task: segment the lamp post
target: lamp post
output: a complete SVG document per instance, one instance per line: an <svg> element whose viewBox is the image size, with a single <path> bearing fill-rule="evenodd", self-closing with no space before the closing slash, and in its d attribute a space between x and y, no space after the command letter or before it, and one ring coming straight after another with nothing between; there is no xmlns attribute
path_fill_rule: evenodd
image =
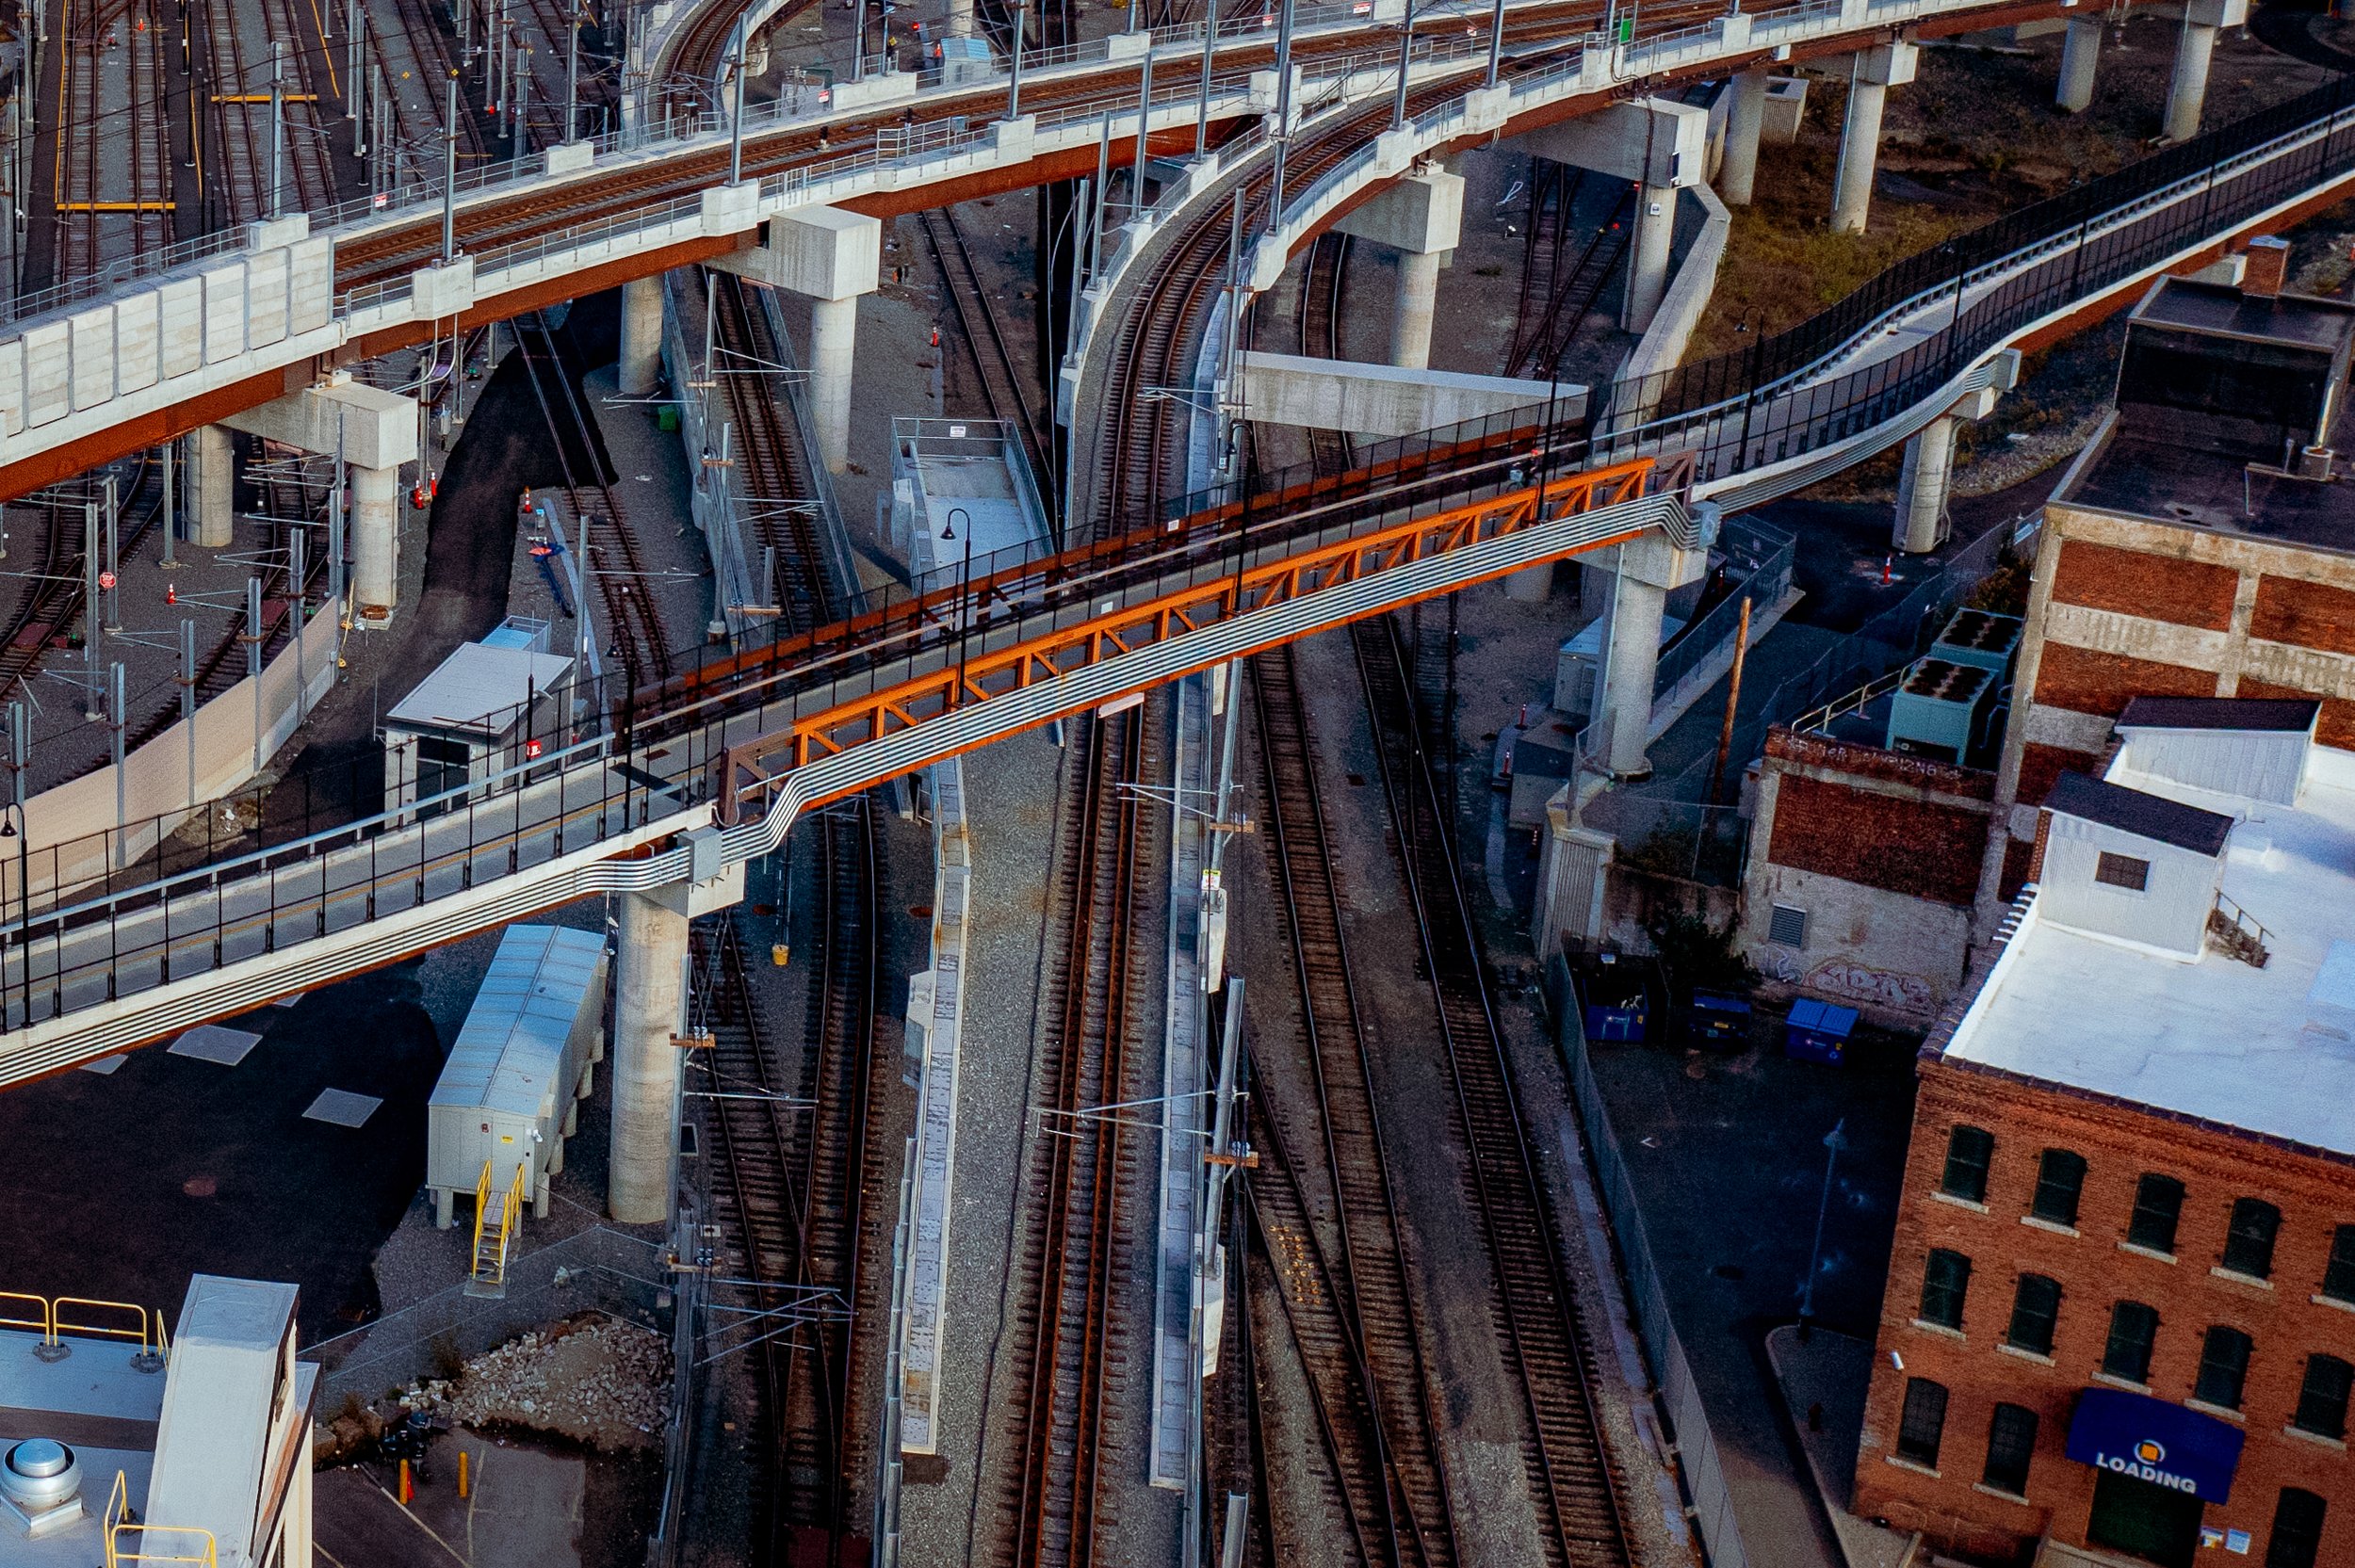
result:
<svg viewBox="0 0 2355 1568"><path fill-rule="evenodd" d="M0 839L12 840L15 850L19 911L18 957L21 977L22 1024L30 1026L29 890L29 827L21 795L0 809ZM0 1025L5 1025L5 1013L0 1013Z"/></svg>
<svg viewBox="0 0 2355 1568"><path fill-rule="evenodd" d="M967 640L969 629L969 607L966 602L969 596L972 544L972 526L969 513L962 506L950 509L940 537L941 543L957 542L956 522L961 517L966 520L957 611L959 637L957 684L950 707L961 706L965 698L967 663Z"/></svg>
<svg viewBox="0 0 2355 1568"><path fill-rule="evenodd" d="M1811 1331L1814 1314L1813 1293L1820 1264L1822 1244L1834 1172L1839 1153L1846 1146L1843 1134L1844 1121L1843 1117L1822 1141L1827 1152L1827 1163L1808 1275L1802 1286L1799 1309L1799 1327L1803 1336Z"/></svg>

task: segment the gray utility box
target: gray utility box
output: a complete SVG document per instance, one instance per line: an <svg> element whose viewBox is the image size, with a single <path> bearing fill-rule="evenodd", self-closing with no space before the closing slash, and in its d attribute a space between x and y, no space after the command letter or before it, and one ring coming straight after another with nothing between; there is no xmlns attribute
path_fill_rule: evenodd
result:
<svg viewBox="0 0 2355 1568"><path fill-rule="evenodd" d="M577 1102L590 1092L593 1064L604 1058L602 1021L609 954L599 934L546 925L508 928L428 1103L428 1185L434 1196L436 1224L446 1228L452 1222L455 1196L476 1192L486 1159L491 1163L493 1191L505 1192L522 1164L537 1217L545 1218L549 1176L562 1168L563 1141L576 1128Z"/></svg>

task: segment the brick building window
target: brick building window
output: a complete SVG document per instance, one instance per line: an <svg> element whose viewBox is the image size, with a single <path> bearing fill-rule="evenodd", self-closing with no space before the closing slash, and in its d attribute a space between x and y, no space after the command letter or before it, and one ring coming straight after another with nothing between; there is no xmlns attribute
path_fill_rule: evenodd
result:
<svg viewBox="0 0 2355 1568"><path fill-rule="evenodd" d="M2212 1406L2233 1411L2240 1409L2252 1344L2250 1337L2239 1329L2219 1325L2211 1327L2204 1336L2201 1359L2192 1398Z"/></svg>
<svg viewBox="0 0 2355 1568"><path fill-rule="evenodd" d="M1950 1250L1935 1249L1930 1252L1925 1265L1919 1317L1926 1322L1959 1331L1962 1325L1972 1266L1969 1257Z"/></svg>
<svg viewBox="0 0 2355 1568"><path fill-rule="evenodd" d="M2160 1253L2173 1254L2184 1190L2182 1181L2163 1174L2147 1173L2139 1177L2127 1237L2128 1242Z"/></svg>
<svg viewBox="0 0 2355 1568"><path fill-rule="evenodd" d="M2146 1384L2159 1320L2155 1308L2140 1302L2121 1301L2115 1304L2101 1369L2110 1376L2136 1384Z"/></svg>
<svg viewBox="0 0 2355 1568"><path fill-rule="evenodd" d="M2035 1217L2060 1225L2074 1227L2087 1163L2082 1156L2069 1150L2046 1149L2042 1154L2030 1210Z"/></svg>
<svg viewBox="0 0 2355 1568"><path fill-rule="evenodd" d="M2332 1247L2321 1286L2321 1295L2341 1301L2355 1302L2355 1225L2339 1225L2334 1231Z"/></svg>
<svg viewBox="0 0 2355 1568"><path fill-rule="evenodd" d="M2351 1389L2355 1391L2355 1366L2337 1357L2320 1353L2310 1356L2292 1424L2300 1430L2333 1439L2345 1439Z"/></svg>
<svg viewBox="0 0 2355 1568"><path fill-rule="evenodd" d="M1974 1203L1984 1202L1994 1140L1991 1134L1975 1126L1958 1124L1952 1129L1941 1184L1941 1192Z"/></svg>
<svg viewBox="0 0 2355 1568"><path fill-rule="evenodd" d="M1895 1451L1899 1457L1933 1469L1937 1466L1949 1392L1942 1384L1927 1379L1910 1378L1906 1385Z"/></svg>
<svg viewBox="0 0 2355 1568"><path fill-rule="evenodd" d="M1990 1488L2024 1498L2038 1423L2036 1413L2014 1403L1998 1403L1993 1410L1982 1482Z"/></svg>
<svg viewBox="0 0 2355 1568"><path fill-rule="evenodd" d="M2260 1200L2242 1198L2233 1204L2221 1261L2223 1269L2259 1279L2269 1278L2280 1220L2279 1209Z"/></svg>
<svg viewBox="0 0 2355 1568"><path fill-rule="evenodd" d="M2056 1280L2038 1274L2030 1273L2020 1276L2006 1338L2011 1347L2040 1355L2051 1354L2062 1287Z"/></svg>
<svg viewBox="0 0 2355 1568"><path fill-rule="evenodd" d="M2295 1487L2285 1487L2281 1493L2268 1539L2265 1568L2315 1568L2327 1507L2324 1497Z"/></svg>
<svg viewBox="0 0 2355 1568"><path fill-rule="evenodd" d="M2139 893L2147 890L2150 864L2148 860L2100 850L2094 878L2098 882Z"/></svg>

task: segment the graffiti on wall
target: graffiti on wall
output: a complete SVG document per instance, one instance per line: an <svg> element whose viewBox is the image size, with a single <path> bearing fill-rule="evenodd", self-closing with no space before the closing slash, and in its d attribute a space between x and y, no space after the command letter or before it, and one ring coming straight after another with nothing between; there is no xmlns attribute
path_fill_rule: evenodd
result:
<svg viewBox="0 0 2355 1568"><path fill-rule="evenodd" d="M1875 968L1848 958L1836 958L1826 961L1795 983L1809 992L1852 1003L1922 1013L1933 1011L1939 1002L1931 983L1921 976Z"/></svg>

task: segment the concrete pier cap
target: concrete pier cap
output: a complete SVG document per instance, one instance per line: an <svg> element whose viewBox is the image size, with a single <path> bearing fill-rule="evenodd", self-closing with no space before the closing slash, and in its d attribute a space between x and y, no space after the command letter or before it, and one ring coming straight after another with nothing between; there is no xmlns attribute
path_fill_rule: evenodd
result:
<svg viewBox="0 0 2355 1568"><path fill-rule="evenodd" d="M767 220L754 242L709 261L709 267L813 299L836 300L872 292L880 285L881 223L877 218L829 206L814 206L790 210Z"/></svg>

